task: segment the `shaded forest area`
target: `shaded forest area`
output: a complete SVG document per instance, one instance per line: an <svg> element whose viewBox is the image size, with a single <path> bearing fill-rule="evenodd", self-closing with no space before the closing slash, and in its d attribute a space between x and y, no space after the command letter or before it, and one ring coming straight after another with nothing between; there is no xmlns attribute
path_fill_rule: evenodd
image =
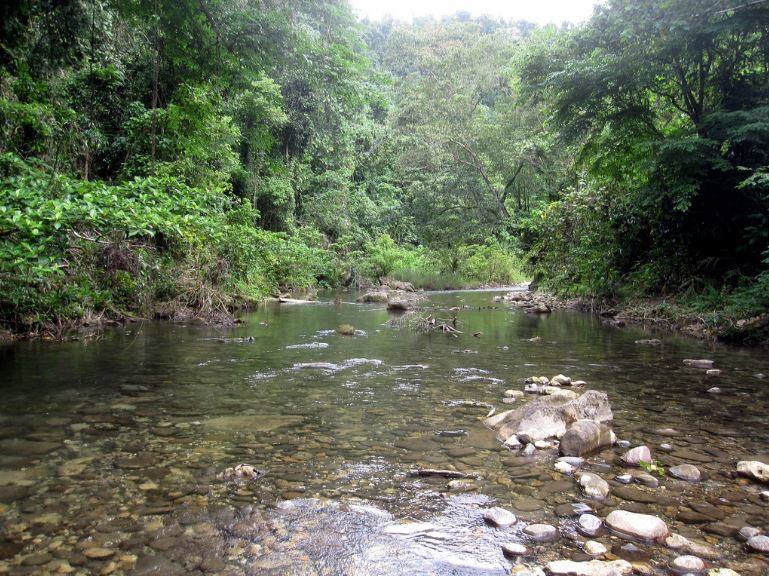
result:
<svg viewBox="0 0 769 576"><path fill-rule="evenodd" d="M648 307L654 314L695 316L723 333L748 334L769 324L769 2L694 0L610 0L584 25L557 28L464 15L407 23L358 21L345 1L199 0L47 0L4 3L0 9L0 322L16 332L52 332L75 321L178 314L181 310L212 317L289 289L365 285L390 276L428 288L507 284L533 277L541 287L562 296Z"/></svg>

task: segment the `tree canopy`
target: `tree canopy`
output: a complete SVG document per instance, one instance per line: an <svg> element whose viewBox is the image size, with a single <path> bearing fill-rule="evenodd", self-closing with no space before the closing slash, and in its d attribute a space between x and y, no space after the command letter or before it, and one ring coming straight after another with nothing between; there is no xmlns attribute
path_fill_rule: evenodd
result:
<svg viewBox="0 0 769 576"><path fill-rule="evenodd" d="M769 3L738 0L608 0L584 24L559 28L468 15L400 21L357 21L345 0L183 0L171 3L154 0L24 0L0 6L0 317L12 328L30 330L95 313L116 317L150 313L169 304L213 311L230 309L284 289L365 284L391 274L427 286L508 283L532 274L552 291L607 299L688 295L695 306L760 315L769 302Z"/></svg>

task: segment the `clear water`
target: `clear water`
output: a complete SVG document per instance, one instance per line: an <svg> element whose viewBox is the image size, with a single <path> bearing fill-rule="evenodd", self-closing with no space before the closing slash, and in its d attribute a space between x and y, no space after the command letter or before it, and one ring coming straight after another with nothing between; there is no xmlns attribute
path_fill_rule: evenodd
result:
<svg viewBox="0 0 769 576"><path fill-rule="evenodd" d="M313 305L268 306L244 317L244 323L232 329L154 323L134 324L90 339L63 343L23 342L0 349L0 573L41 573L66 563L84 574L508 574L516 562L538 565L557 558L585 559L568 507L584 501L601 515L616 507L660 515L675 532L717 546L724 558L713 564L760 571L767 566L732 536L714 535L711 526L769 525L769 505L758 497L760 487L732 476L738 459L769 460L769 358L766 351L716 346L665 334L661 346L636 345L636 339L652 337L638 328L614 329L592 316L566 310L535 317L492 301L493 291L431 294L427 303L440 318L458 317L461 336L419 333L386 325L391 317L383 306L328 301ZM615 414L614 428L620 439L647 444L663 464L694 463L708 476L696 485L664 477L657 489L636 488L645 503L614 496L603 505L582 498L572 478L555 472L551 450L526 459L503 448L481 421L493 407L501 411L504 390L521 388L525 376L567 374L609 394ZM416 468L453 469L478 476L462 489L449 489L446 478L416 478L409 473ZM508 507L523 520L515 527L501 531L484 525L482 511L492 505ZM519 530L533 520L559 526L560 539L544 544L529 543ZM609 480L625 470L616 461L623 450L616 448L591 457L589 467ZM674 551L641 544L634 554L663 572ZM249 463L265 473L251 482L231 482L220 475L237 463ZM682 364L685 358L712 358L723 373L715 377ZM503 557L501 543L527 542L532 554L515 562ZM355 337L337 335L334 329L345 322L359 330ZM625 543L606 533L598 539L610 548ZM107 548L104 559L84 553L93 547ZM680 434L669 438L655 431L670 427ZM657 449L664 442L674 445L672 454ZM722 388L722 395L705 393L712 385Z"/></svg>

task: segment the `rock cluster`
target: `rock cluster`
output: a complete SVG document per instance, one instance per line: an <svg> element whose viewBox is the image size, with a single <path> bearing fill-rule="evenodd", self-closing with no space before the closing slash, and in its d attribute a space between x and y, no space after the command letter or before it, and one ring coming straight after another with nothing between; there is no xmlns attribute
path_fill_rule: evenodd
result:
<svg viewBox="0 0 769 576"><path fill-rule="evenodd" d="M523 443L560 437L566 432L568 427L578 420L592 420L600 423L612 421L613 416L607 395L597 391L589 391L574 399L563 398L558 396L547 396L533 400L520 408L509 410L493 416L485 421L486 425L497 431L498 437L504 442L514 435Z"/></svg>
<svg viewBox="0 0 769 576"><path fill-rule="evenodd" d="M513 291L502 297L502 300L522 309L527 313L540 314L545 314L549 313L558 306L558 301L548 295L539 292L523 291Z"/></svg>

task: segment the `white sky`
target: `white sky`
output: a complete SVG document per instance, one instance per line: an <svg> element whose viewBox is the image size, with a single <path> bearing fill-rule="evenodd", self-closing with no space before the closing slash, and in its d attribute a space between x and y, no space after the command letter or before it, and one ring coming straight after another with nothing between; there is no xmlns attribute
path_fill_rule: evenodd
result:
<svg viewBox="0 0 769 576"><path fill-rule="evenodd" d="M401 20L410 20L414 17L431 15L438 16L453 14L459 11L466 11L476 16L487 15L516 20L525 20L541 24L553 23L560 24L566 21L576 23L588 19L592 13L593 5L599 0L350 0L351 5L360 17L367 17L372 20L380 19L388 15Z"/></svg>

